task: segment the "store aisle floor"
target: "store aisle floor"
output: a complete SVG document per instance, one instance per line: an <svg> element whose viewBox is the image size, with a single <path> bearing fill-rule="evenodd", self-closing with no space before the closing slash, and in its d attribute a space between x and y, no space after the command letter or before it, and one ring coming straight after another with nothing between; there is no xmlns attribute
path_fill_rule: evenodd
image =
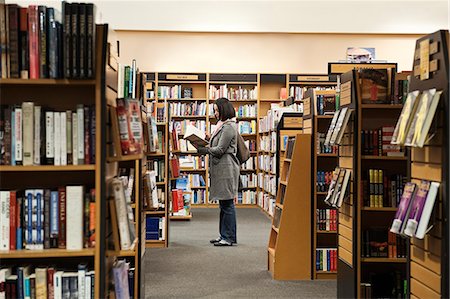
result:
<svg viewBox="0 0 450 299"><path fill-rule="evenodd" d="M165 249L147 249L145 260L145 272L144 277L146 298L285 298L336 298L336 281L298 281L294 282L274 281L266 269L268 236L271 223L268 218L258 209L237 209L238 233L238 246L228 247L215 247L208 241L218 236L218 209L205 209L201 208L193 210L193 219L189 222L170 222L170 247Z"/></svg>

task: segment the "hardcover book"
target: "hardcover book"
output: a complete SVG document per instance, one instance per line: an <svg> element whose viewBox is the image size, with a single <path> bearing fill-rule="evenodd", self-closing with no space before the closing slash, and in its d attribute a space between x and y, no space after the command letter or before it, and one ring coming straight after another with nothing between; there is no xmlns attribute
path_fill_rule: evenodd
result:
<svg viewBox="0 0 450 299"><path fill-rule="evenodd" d="M364 68L359 70L359 76L361 84L361 97L362 103L385 103L389 102L388 91L388 73L387 69L376 69Z"/></svg>
<svg viewBox="0 0 450 299"><path fill-rule="evenodd" d="M417 229L415 233L415 237L422 240L429 229L429 221L431 217L439 189L440 183L436 182L431 182L430 188L429 188L426 200L422 210L419 209L417 215L421 218L418 220L418 224Z"/></svg>
<svg viewBox="0 0 450 299"><path fill-rule="evenodd" d="M206 137L204 132L200 131L199 129L192 125L188 125L185 132L184 139L185 139L191 142L191 144L197 147L201 146L205 146L209 144L209 142L205 140Z"/></svg>
<svg viewBox="0 0 450 299"><path fill-rule="evenodd" d="M422 180L412 202L412 206L411 209L404 232L404 234L410 237L413 237L416 231L418 223L420 219L426 200L428 192L430 188L431 182L424 180Z"/></svg>
<svg viewBox="0 0 450 299"><path fill-rule="evenodd" d="M412 118L417 108L418 99L419 91L413 91L408 94L398 121L395 128L392 139L391 144L404 144L406 137L408 131L411 124Z"/></svg>
<svg viewBox="0 0 450 299"><path fill-rule="evenodd" d="M412 183L413 182L408 182L405 186L403 194L397 211L390 230L393 233L402 234L406 225L406 220L409 214L411 206L411 199L413 198L416 191L416 184Z"/></svg>

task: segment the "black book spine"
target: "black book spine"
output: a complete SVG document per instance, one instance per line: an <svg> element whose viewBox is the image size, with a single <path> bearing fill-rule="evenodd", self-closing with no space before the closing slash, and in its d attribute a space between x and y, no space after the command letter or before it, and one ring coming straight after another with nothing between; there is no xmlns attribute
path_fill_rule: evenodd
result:
<svg viewBox="0 0 450 299"><path fill-rule="evenodd" d="M89 149L90 147L90 160L91 164L95 164L96 143L96 110L95 106L91 106L90 113L91 120L90 123L90 144L91 142Z"/></svg>
<svg viewBox="0 0 450 299"><path fill-rule="evenodd" d="M86 13L86 5L84 4L79 4L79 58L79 74L80 78L85 78L87 74L86 69L87 65L86 61L87 47L86 28L87 30Z"/></svg>
<svg viewBox="0 0 450 299"><path fill-rule="evenodd" d="M48 44L49 62L48 66L49 70L49 77L54 79L58 77L57 48L57 30L55 18L54 13L54 8L48 8L47 10L48 22L47 26L48 30Z"/></svg>
<svg viewBox="0 0 450 299"><path fill-rule="evenodd" d="M56 21L57 37L57 62L58 78L63 78L64 76L64 37L63 26L61 23L57 22Z"/></svg>
<svg viewBox="0 0 450 299"><path fill-rule="evenodd" d="M20 23L19 28L20 28L19 32L20 46L20 75L22 79L29 79L29 53L28 48L29 50L28 39L28 19L27 8L20 8Z"/></svg>
<svg viewBox="0 0 450 299"><path fill-rule="evenodd" d="M63 1L62 7L63 25L63 42L64 62L63 66L64 72L64 78L72 78L72 49L71 26L71 4L67 3L68 2Z"/></svg>
<svg viewBox="0 0 450 299"><path fill-rule="evenodd" d="M75 3L71 3L71 28L72 50L72 77L74 78L78 78L80 74L79 73L80 67L79 63L80 59L79 51L80 47L79 40L79 4Z"/></svg>
<svg viewBox="0 0 450 299"><path fill-rule="evenodd" d="M47 14L45 6L39 6L38 8L39 18L38 23L39 21L39 52L40 78L48 78L48 66L47 31Z"/></svg>
<svg viewBox="0 0 450 299"><path fill-rule="evenodd" d="M94 52L95 54L94 39L95 26L94 15L94 5L92 4L86 4L86 23L87 21L86 29L87 33L86 34L87 41L86 60L86 70L87 72L86 77L91 78L94 76L94 71L95 67L94 62Z"/></svg>
<svg viewBox="0 0 450 299"><path fill-rule="evenodd" d="M7 11L9 23L7 24L8 28L8 41L9 45L8 47L9 51L10 63L10 78L20 78L19 63L19 51L20 53L19 46L19 7L15 4L7 4Z"/></svg>

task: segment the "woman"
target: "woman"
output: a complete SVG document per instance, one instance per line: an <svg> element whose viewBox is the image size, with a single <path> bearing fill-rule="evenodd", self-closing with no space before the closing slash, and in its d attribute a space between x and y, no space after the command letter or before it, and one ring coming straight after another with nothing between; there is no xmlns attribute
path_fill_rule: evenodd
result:
<svg viewBox="0 0 450 299"><path fill-rule="evenodd" d="M216 128L212 133L210 139L209 147L198 147L199 154L209 154L210 180L211 184L210 189L210 196L211 200L218 200L220 208L220 219L219 226L220 236L216 239L209 241L216 246L230 246L237 243L236 236L236 215L235 211L234 200L237 196L240 171L238 161L236 157L237 147L237 133L234 108L227 98L220 98L215 101L214 108L214 114L218 121Z"/></svg>

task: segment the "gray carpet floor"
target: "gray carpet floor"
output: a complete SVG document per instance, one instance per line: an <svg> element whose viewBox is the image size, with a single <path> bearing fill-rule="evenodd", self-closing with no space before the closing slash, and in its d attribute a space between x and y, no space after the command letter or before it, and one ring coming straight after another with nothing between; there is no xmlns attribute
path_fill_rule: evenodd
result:
<svg viewBox="0 0 450 299"><path fill-rule="evenodd" d="M336 281L274 281L267 270L267 247L271 223L268 217L258 209L237 209L238 235L238 246L226 247L215 247L210 244L209 240L218 236L218 222L219 214L218 209L205 209L199 208L193 210L193 219L188 222L171 222L169 232L170 248L154 249L147 249L144 261L145 265L144 281L146 298L294 298L336 298Z"/></svg>

